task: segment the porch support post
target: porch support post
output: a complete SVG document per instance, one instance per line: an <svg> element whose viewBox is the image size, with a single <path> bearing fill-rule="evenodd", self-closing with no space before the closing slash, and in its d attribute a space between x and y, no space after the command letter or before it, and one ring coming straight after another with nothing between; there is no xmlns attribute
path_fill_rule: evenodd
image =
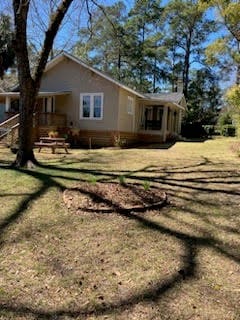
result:
<svg viewBox="0 0 240 320"><path fill-rule="evenodd" d="M166 140L167 130L167 122L168 118L167 120L168 112L168 106L165 105L163 111L162 124L162 128L163 142L167 141Z"/></svg>
<svg viewBox="0 0 240 320"><path fill-rule="evenodd" d="M173 117L173 113L171 109L169 111L169 125L168 132L169 130L171 134L172 132L172 124L173 120L172 122Z"/></svg>
<svg viewBox="0 0 240 320"><path fill-rule="evenodd" d="M175 129L174 131L174 110L171 110L171 122L170 126L171 130L170 128L171 134L174 133Z"/></svg>
<svg viewBox="0 0 240 320"><path fill-rule="evenodd" d="M11 104L11 98L8 96L6 96L5 101L5 112L9 112Z"/></svg>
<svg viewBox="0 0 240 320"><path fill-rule="evenodd" d="M136 122L136 102L134 98L133 102L134 100L133 104L133 108L132 123L132 132L135 132Z"/></svg>
<svg viewBox="0 0 240 320"><path fill-rule="evenodd" d="M181 133L181 129L182 115L182 110L179 110L178 115L178 132L176 133L180 134Z"/></svg>
<svg viewBox="0 0 240 320"><path fill-rule="evenodd" d="M52 112L52 97L47 97L47 112L50 113Z"/></svg>

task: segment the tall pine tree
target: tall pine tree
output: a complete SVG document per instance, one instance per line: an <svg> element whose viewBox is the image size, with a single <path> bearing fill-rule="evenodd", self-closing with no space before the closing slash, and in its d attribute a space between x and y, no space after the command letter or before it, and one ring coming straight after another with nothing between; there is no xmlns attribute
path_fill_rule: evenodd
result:
<svg viewBox="0 0 240 320"><path fill-rule="evenodd" d="M175 50L176 63L182 66L181 74L185 96L188 97L188 87L189 85L191 64L202 64L203 62L202 58L204 54L204 48L205 48L210 35L215 29L215 24L213 20L208 18L206 14L206 6L202 5L199 0L171 0L166 7L166 16L167 20L166 29L166 34L170 36L170 44L175 46L174 50Z"/></svg>
<svg viewBox="0 0 240 320"><path fill-rule="evenodd" d="M88 27L84 27L79 30L79 40L74 47L73 52L77 56L86 60L91 64L105 72L111 74L120 81L124 75L124 66L126 58L125 42L124 41L125 37L124 30L124 24L126 17L125 13L126 9L123 2L118 2L111 6L98 6L91 14Z"/></svg>
<svg viewBox="0 0 240 320"><path fill-rule="evenodd" d="M240 83L240 2L237 0L212 0L210 1L202 0L217 9L217 11L221 18L217 20L225 29L224 36L219 37L212 43L208 46L207 50L208 62L215 66L218 66L223 73L228 74L230 70L236 70L236 78L235 82L238 86Z"/></svg>

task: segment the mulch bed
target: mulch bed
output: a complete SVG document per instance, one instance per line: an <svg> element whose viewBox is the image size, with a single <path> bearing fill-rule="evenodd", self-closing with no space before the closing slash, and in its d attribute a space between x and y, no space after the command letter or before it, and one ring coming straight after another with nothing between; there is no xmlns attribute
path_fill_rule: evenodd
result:
<svg viewBox="0 0 240 320"><path fill-rule="evenodd" d="M65 190L63 194L63 200L68 209L72 210L78 213L90 212L95 213L108 213L124 211L145 211L149 209L152 209L163 206L167 201L167 197L166 193L159 189L155 188L149 188L148 190L144 190L143 185L111 183L90 183L84 182L73 188Z"/></svg>

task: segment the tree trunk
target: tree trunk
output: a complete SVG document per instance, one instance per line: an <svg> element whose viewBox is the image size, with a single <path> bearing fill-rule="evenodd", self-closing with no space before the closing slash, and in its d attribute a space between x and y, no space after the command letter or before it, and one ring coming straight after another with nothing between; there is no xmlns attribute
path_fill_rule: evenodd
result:
<svg viewBox="0 0 240 320"><path fill-rule="evenodd" d="M120 45L119 43L118 54L118 60L117 64L118 72L118 80L121 81L121 54Z"/></svg>
<svg viewBox="0 0 240 320"><path fill-rule="evenodd" d="M16 55L17 59L18 73L19 86L20 90L20 107L19 114L20 112L19 141L19 149L16 158L15 162L12 164L16 167L22 167L26 166L29 161L36 163L33 152L33 134L32 136L33 128L33 115L34 107L39 86L34 81L31 76L29 60L28 56L27 43L27 19L29 7L29 2L23 3L16 0L13 1L15 22L15 43L14 41Z"/></svg>
<svg viewBox="0 0 240 320"><path fill-rule="evenodd" d="M34 136L33 133L33 116L34 116L33 112L37 97L36 90L33 85L27 86L27 90L23 87L20 97L20 115L19 138L19 148L16 159L14 163L14 167L23 167L27 165L29 161L35 164L39 164L35 158L33 151Z"/></svg>
<svg viewBox="0 0 240 320"><path fill-rule="evenodd" d="M156 72L157 68L157 60L155 55L154 60L154 64L153 79L153 93L157 92L156 91L156 76L157 70Z"/></svg>
<svg viewBox="0 0 240 320"><path fill-rule="evenodd" d="M236 84L239 85L240 85L240 63L237 64L236 79ZM238 54L240 57L240 42L237 38L237 46Z"/></svg>
<svg viewBox="0 0 240 320"><path fill-rule="evenodd" d="M145 22L142 27L142 37L140 46L141 48L141 54L139 70L140 72L139 78L140 86L140 90L143 91L144 91L144 84L143 86L144 80L144 70L145 72L144 67L145 69L144 62L144 55L145 39Z"/></svg>
<svg viewBox="0 0 240 320"><path fill-rule="evenodd" d="M189 57L190 57L188 53L185 57L184 70L184 74L183 79L184 83L183 84L184 88L183 90L186 100L188 97L188 91L189 75Z"/></svg>
<svg viewBox="0 0 240 320"><path fill-rule="evenodd" d="M192 36L192 32L190 30L189 36L187 40L186 46L186 50L184 60L183 78L183 90L186 100L188 97L188 91L189 77L190 61L190 57Z"/></svg>
<svg viewBox="0 0 240 320"><path fill-rule="evenodd" d="M39 56L39 60L33 76L31 75L27 44L27 24L30 1L23 2L19 0L13 0L15 32L15 38L14 45L16 54L18 71L18 76L20 91L20 111L19 150L16 159L12 166L19 167L23 167L27 165L28 161L37 164L33 151L33 123L34 111L41 80L48 58L53 46L53 42L62 21L67 11L73 0L62 0L59 4L54 14L52 14L48 28L46 31L42 50Z"/></svg>

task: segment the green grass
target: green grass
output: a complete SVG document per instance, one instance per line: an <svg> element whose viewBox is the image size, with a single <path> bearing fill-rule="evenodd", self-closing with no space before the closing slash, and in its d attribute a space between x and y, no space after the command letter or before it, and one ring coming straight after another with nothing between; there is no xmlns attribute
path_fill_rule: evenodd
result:
<svg viewBox="0 0 240 320"><path fill-rule="evenodd" d="M167 149L159 147L117 150L110 149L88 150L72 150L68 156L63 153L53 155L46 151L35 155L45 167L16 171L7 167L15 157L8 150L0 147L0 251L0 319L121 319L172 319L196 319L227 320L240 319L239 305L240 297L239 281L240 265L240 158L231 151L231 144L236 140L232 138L210 140L203 142L179 142ZM143 186L147 181L151 188L159 188L167 193L169 204L161 209L137 214L122 215L117 213L105 214L77 214L64 205L62 194L65 189L79 185L80 181L97 182L118 181L123 176L126 183L138 183Z"/></svg>

